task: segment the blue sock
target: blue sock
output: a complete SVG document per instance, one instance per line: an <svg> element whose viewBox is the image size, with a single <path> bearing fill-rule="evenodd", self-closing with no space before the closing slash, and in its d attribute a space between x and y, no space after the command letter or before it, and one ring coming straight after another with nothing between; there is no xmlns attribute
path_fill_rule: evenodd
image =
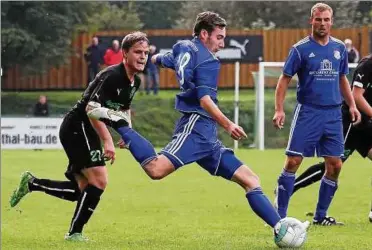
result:
<svg viewBox="0 0 372 250"><path fill-rule="evenodd" d="M327 214L327 211L329 207L335 193L338 187L337 182L333 181L329 179L324 176L321 181L321 183L319 191L319 196L317 205L316 212L314 219L319 221L323 219Z"/></svg>
<svg viewBox="0 0 372 250"><path fill-rule="evenodd" d="M268 199L263 193L261 188L259 187L249 191L246 195L246 197L253 211L262 219L269 225L273 228L280 219L279 215Z"/></svg>
<svg viewBox="0 0 372 250"><path fill-rule="evenodd" d="M284 168L281 174L278 179L278 188L277 192L278 204L278 212L281 218L285 218L287 215L287 211L290 198L293 192L295 180L295 174L293 173L287 172Z"/></svg>
<svg viewBox="0 0 372 250"><path fill-rule="evenodd" d="M128 146L129 150L133 156L136 160L138 162L143 166L147 163L153 159L157 157L157 155L153 146L150 142L135 131L132 129L128 127L121 127L117 129L117 131L121 136L126 145Z"/></svg>

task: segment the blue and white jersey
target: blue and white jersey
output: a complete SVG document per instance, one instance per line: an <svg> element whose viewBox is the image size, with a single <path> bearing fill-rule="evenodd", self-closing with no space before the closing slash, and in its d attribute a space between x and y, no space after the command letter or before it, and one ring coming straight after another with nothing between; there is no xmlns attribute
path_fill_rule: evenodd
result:
<svg viewBox="0 0 372 250"><path fill-rule="evenodd" d="M218 103L217 96L217 90L218 78L220 67L220 62L201 42L197 37L191 40L183 40L174 45L171 53L157 56L156 63L164 67L174 69L176 73L178 82L182 92L178 94L177 93L175 107L178 111L186 113L197 113L207 117L211 117L200 105L200 99L204 96L209 95L216 104Z"/></svg>
<svg viewBox="0 0 372 250"><path fill-rule="evenodd" d="M297 99L298 103L319 106L334 106L341 105L342 101L342 97L340 91L339 80L342 75L346 75L349 71L348 66L348 61L346 48L343 42L335 38L330 37L328 44L323 46L318 43L310 36L309 36L296 43L291 49L283 69L283 74L291 77L297 74L299 79L297 90Z"/></svg>

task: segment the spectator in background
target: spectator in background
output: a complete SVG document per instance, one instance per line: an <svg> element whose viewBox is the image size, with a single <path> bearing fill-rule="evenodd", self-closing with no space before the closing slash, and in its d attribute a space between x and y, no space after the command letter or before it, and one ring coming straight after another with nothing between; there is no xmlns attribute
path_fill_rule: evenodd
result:
<svg viewBox="0 0 372 250"><path fill-rule="evenodd" d="M86 62L87 60L88 68L88 84L93 80L100 69L100 66L103 62L103 52L99 45L99 41L97 36L92 37L92 42L91 44L87 49L86 53L84 55Z"/></svg>
<svg viewBox="0 0 372 250"><path fill-rule="evenodd" d="M345 39L345 41L344 41L348 54L348 62L351 63L358 63L360 58L358 50L352 45L352 40L350 39Z"/></svg>
<svg viewBox="0 0 372 250"><path fill-rule="evenodd" d="M146 64L145 71L146 79L145 84L146 94L149 95L150 93L150 84L153 91L154 95L157 95L159 86L159 71L158 66L153 63L152 64L151 57L155 54L156 50L156 46L154 45L150 45L149 50L149 56Z"/></svg>
<svg viewBox="0 0 372 250"><path fill-rule="evenodd" d="M49 107L47 101L47 97L43 95L42 94L39 98L39 101L35 104L34 111L34 116L39 117L45 117L49 116Z"/></svg>
<svg viewBox="0 0 372 250"><path fill-rule="evenodd" d="M112 44L112 48L107 49L105 54L104 57L104 62L106 66L109 66L121 63L123 60L123 55L119 45L119 41L117 40L113 40Z"/></svg>

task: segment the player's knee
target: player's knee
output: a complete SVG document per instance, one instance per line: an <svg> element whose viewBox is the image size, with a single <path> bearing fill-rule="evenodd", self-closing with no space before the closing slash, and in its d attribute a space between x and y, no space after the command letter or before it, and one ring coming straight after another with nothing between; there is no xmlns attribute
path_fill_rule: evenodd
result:
<svg viewBox="0 0 372 250"><path fill-rule="evenodd" d="M341 171L342 166L342 162L338 163L337 162L334 166L333 164L333 175L334 177L338 177Z"/></svg>
<svg viewBox="0 0 372 250"><path fill-rule="evenodd" d="M86 180L79 180L78 183L78 187L80 191L84 190L87 186L88 185L88 181Z"/></svg>
<svg viewBox="0 0 372 250"><path fill-rule="evenodd" d="M338 159L330 160L329 159L327 163L326 161L326 171L325 175L330 179L335 180L337 180L339 175L341 171L342 165L342 161Z"/></svg>
<svg viewBox="0 0 372 250"><path fill-rule="evenodd" d="M292 172L292 171L296 172L299 167L302 161L302 157L287 157L286 163L285 165L285 169Z"/></svg>
<svg viewBox="0 0 372 250"><path fill-rule="evenodd" d="M160 180L165 177L165 173L161 169L152 167L143 168L145 169L145 171L149 177L153 180Z"/></svg>
<svg viewBox="0 0 372 250"><path fill-rule="evenodd" d="M258 176L252 170L245 166L242 166L235 172L231 180L237 183L243 188L247 191L248 191L255 188L260 187L260 180Z"/></svg>
<svg viewBox="0 0 372 250"><path fill-rule="evenodd" d="M256 175L250 175L243 179L239 182L238 182L243 189L247 192L253 189L260 187L260 180L258 176Z"/></svg>
<svg viewBox="0 0 372 250"><path fill-rule="evenodd" d="M174 171L175 169L173 165L169 160L169 159L163 156L159 156L159 157L151 161L144 166L143 165L144 170L149 177L153 180L160 180L162 179Z"/></svg>
<svg viewBox="0 0 372 250"><path fill-rule="evenodd" d="M108 183L108 177L106 176L101 176L97 178L93 178L89 180L89 184L93 185L100 189L104 190L106 187Z"/></svg>
<svg viewBox="0 0 372 250"><path fill-rule="evenodd" d="M260 187L260 177L259 179L258 175L254 174L252 175L250 175L247 180L248 180L247 184L245 188L246 190L250 190L255 188Z"/></svg>

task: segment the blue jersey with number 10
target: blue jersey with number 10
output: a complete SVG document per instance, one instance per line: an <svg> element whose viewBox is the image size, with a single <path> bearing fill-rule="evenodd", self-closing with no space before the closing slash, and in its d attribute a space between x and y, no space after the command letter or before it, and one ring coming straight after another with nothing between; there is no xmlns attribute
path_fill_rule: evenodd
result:
<svg viewBox="0 0 372 250"><path fill-rule="evenodd" d="M191 40L183 40L174 45L171 53L158 56L156 62L164 67L174 69L176 73L178 82L182 91L181 93L177 94L175 108L181 112L188 113L197 113L204 116L211 117L200 105L200 99L204 96L209 95L213 101L217 104L217 90L218 78L220 67L220 62L201 42L197 37Z"/></svg>
<svg viewBox="0 0 372 250"><path fill-rule="evenodd" d="M294 45L291 49L283 70L283 75L293 76L297 73L299 79L297 91L297 99L300 104L303 104L319 106L337 106L342 103L342 99L339 84L339 76L348 74L348 63L347 52L344 43L336 38L330 37L328 44L323 46L318 43L310 36L308 36Z"/></svg>

